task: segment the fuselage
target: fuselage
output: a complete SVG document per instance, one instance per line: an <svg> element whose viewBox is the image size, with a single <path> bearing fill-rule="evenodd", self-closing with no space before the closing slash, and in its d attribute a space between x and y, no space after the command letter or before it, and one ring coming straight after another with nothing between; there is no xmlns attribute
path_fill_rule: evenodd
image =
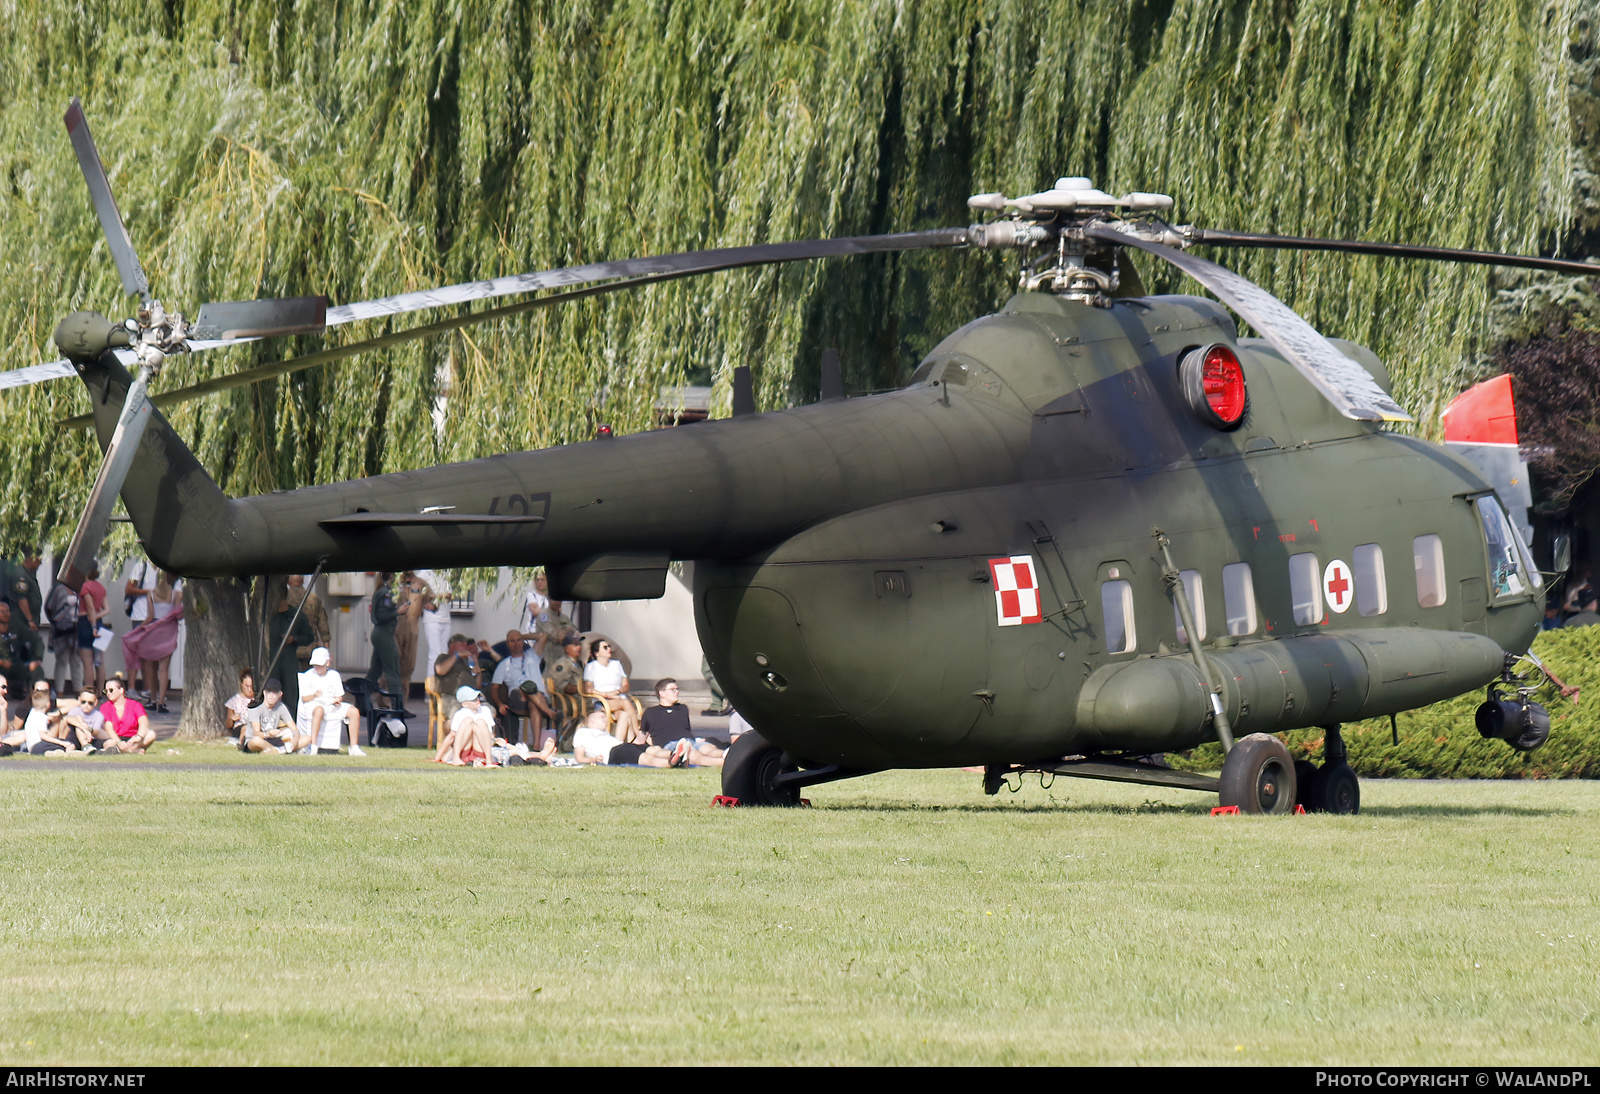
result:
<svg viewBox="0 0 1600 1094"><path fill-rule="evenodd" d="M153 559L189 576L399 568L549 564L569 583L604 567L595 559L632 554L646 568L693 560L697 627L713 669L739 709L771 739L810 761L874 767L1013 761L1103 748L1188 747L1210 733L1200 694L1195 719L1154 738L1107 739L1081 705L1118 665L1188 658L1151 530L1160 528L1190 583L1203 642L1236 676L1230 697L1243 731L1382 706L1374 690L1394 668L1371 662L1364 707L1349 704L1350 682L1300 685L1333 690L1333 705L1273 694L1271 719L1239 657L1253 646L1307 662L1323 655L1312 637L1424 631L1480 636L1478 662L1435 683L1460 691L1487 681L1483 650L1525 650L1541 614L1526 565L1508 584L1504 557L1491 558L1480 500L1492 491L1471 466L1436 446L1341 417L1273 350L1237 334L1221 306L1193 297L1140 298L1098 308L1044 294L1024 294L945 339L899 392L233 501L223 497L165 426L147 433L123 499ZM1249 391L1248 413L1237 430L1218 431L1185 404L1176 365L1186 350L1216 342L1237 346ZM349 515L428 511L543 517L530 524L350 527L321 523ZM1351 569L1349 607L1311 611L1308 579L1320 590L1335 559ZM999 587L1020 577L1037 587L1037 612L1010 618ZM1363 349L1340 346L1385 381L1381 364Z"/></svg>

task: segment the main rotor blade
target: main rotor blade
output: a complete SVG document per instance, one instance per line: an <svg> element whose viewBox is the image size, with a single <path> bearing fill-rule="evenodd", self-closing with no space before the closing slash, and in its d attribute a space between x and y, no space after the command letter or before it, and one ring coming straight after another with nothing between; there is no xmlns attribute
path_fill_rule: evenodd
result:
<svg viewBox="0 0 1600 1094"><path fill-rule="evenodd" d="M110 516L153 411L147 392L150 372L142 367L134 377L80 521L65 555L58 579L74 592L78 592L90 569L103 541Z"/></svg>
<svg viewBox="0 0 1600 1094"><path fill-rule="evenodd" d="M565 285L614 276L617 269L646 264L669 267L662 272L623 278L464 315L220 377L151 397L154 405L162 408L230 389L241 387L375 350L565 302L728 269L842 255L965 246L967 228L954 228L935 231L774 244L686 253L658 258L632 259L477 283L487 285L584 272L584 277L552 282ZM351 305L328 310L328 326L353 320L343 313L366 305ZM92 423L92 415L78 415L58 423L65 428L81 428ZM429 293L417 293L386 300L414 302ZM422 304L385 315L436 305Z"/></svg>
<svg viewBox="0 0 1600 1094"><path fill-rule="evenodd" d="M1267 235L1195 228L1191 230L1194 243L1218 246L1300 250L1315 250L1526 268L1600 277L1600 265L1572 260L1380 242L1346 241Z"/></svg>
<svg viewBox="0 0 1600 1094"><path fill-rule="evenodd" d="M1206 287L1252 326L1295 367L1344 415L1355 420L1385 421L1413 421L1412 417L1381 389L1364 367L1341 353L1300 316L1266 290L1238 274L1202 258L1108 228L1085 227L1084 235L1115 245L1138 248L1163 259Z"/></svg>
<svg viewBox="0 0 1600 1094"><path fill-rule="evenodd" d="M137 295L147 304L151 299L149 286L111 191L107 177L78 98L74 96L64 116L66 126L105 236L119 272L124 290L131 295Z"/></svg>
<svg viewBox="0 0 1600 1094"><path fill-rule="evenodd" d="M743 267L841 256L966 246L968 229L963 227L917 232L813 240L705 250L568 267L455 285L329 308L327 318L328 326L493 298L612 279L661 274L691 275Z"/></svg>
<svg viewBox="0 0 1600 1094"><path fill-rule="evenodd" d="M203 304L190 333L196 338L229 340L234 339L257 338L322 332L326 324L327 300L324 295L289 298Z"/></svg>

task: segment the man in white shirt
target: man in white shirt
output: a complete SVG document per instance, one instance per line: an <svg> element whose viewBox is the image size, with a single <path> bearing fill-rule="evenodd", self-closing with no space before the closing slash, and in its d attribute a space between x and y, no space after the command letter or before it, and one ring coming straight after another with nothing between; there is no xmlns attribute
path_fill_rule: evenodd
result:
<svg viewBox="0 0 1600 1094"><path fill-rule="evenodd" d="M337 725L341 723L349 727L350 747L349 754L355 758L366 755L359 747L356 725L359 716L344 700L345 691L340 674L330 667L330 654L326 647L320 646L313 650L310 659L311 668L299 675L300 694L297 721L301 733L310 737L304 751L312 752L328 745L321 739L324 722L331 722L332 750L337 751Z"/></svg>
<svg viewBox="0 0 1600 1094"><path fill-rule="evenodd" d="M159 571L155 566L141 556L136 556L128 562L124 589L125 603L129 608L128 617L131 621L131 627L137 627L150 619L152 599L150 594L155 588ZM136 683L139 679L142 665L124 665L128 680ZM146 706L152 704L153 698L148 689L139 693L139 697Z"/></svg>
<svg viewBox="0 0 1600 1094"><path fill-rule="evenodd" d="M518 739L538 748L538 734L546 718L555 720L546 692L541 658L523 633L511 629L506 636L507 654L494 669L490 690L495 708L502 718L519 723L525 716L528 721L526 734ZM521 686L529 680L536 690L529 691Z"/></svg>
<svg viewBox="0 0 1600 1094"><path fill-rule="evenodd" d="M450 611L450 593L443 580L434 571L423 569L414 572L416 578L427 586L421 619L420 630L428 645L427 664L432 664L440 657L448 653L451 620Z"/></svg>

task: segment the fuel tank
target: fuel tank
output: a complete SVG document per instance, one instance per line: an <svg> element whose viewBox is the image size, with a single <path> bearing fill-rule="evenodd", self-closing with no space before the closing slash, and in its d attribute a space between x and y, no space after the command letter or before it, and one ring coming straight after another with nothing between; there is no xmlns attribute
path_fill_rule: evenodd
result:
<svg viewBox="0 0 1600 1094"><path fill-rule="evenodd" d="M1214 674L1221 678L1228 717L1236 735L1346 722L1402 711L1439 701L1487 684L1500 674L1506 654L1495 641L1479 634L1413 628L1385 628L1301 636L1208 652ZM1154 751L1179 750L1214 738L1205 683L1191 658L1185 653L1102 666L1088 677L1078 699L1074 737L1076 749L1125 748Z"/></svg>

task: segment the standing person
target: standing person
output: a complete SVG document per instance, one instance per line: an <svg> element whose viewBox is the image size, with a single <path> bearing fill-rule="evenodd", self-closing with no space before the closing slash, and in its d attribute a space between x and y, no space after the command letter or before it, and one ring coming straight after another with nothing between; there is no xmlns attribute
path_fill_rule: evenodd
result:
<svg viewBox="0 0 1600 1094"><path fill-rule="evenodd" d="M547 617L550 606L550 600L548 594L548 578L545 570L541 569L535 573L532 585L526 593L520 630L525 633L534 631L537 625Z"/></svg>
<svg viewBox="0 0 1600 1094"><path fill-rule="evenodd" d="M29 690L34 680L43 678L42 669L43 652L39 645L37 635L27 630L20 634L12 631L12 609L9 601L0 600L0 674L5 677L12 697L11 706L7 711L8 718L26 713Z"/></svg>
<svg viewBox="0 0 1600 1094"><path fill-rule="evenodd" d="M429 663L434 663L448 652L450 644L450 593L439 576L430 570L419 570L414 574L424 586L420 629L427 642Z"/></svg>
<svg viewBox="0 0 1600 1094"><path fill-rule="evenodd" d="M96 696L103 691L105 682L104 653L95 644L99 630L106 615L107 595L105 587L98 581L99 569L97 560L91 562L88 577L80 587L79 599L78 648L83 672L82 682L86 690L92 689Z"/></svg>
<svg viewBox="0 0 1600 1094"><path fill-rule="evenodd" d="M297 646L314 641L315 635L302 613L297 620L285 594L269 618L269 654L277 654L263 675L279 679L284 685L283 700L292 707L297 707L299 698L298 689L299 665L297 655Z"/></svg>
<svg viewBox="0 0 1600 1094"><path fill-rule="evenodd" d="M288 574L286 596L291 611L299 607L302 615L308 622L314 638L296 647L296 655L299 665L303 668L309 666L309 659L313 649L319 646L331 648L331 634L325 608L317 594L305 586L306 574Z"/></svg>
<svg viewBox="0 0 1600 1094"><path fill-rule="evenodd" d="M125 680L119 675L108 679L106 689L107 701L99 710L115 736L107 739L105 751L109 753L144 752L155 739L154 731L150 727L146 709L142 704L128 695Z"/></svg>
<svg viewBox="0 0 1600 1094"><path fill-rule="evenodd" d="M369 603L369 611L373 626L371 634L372 655L367 677L374 686L399 694L403 706L404 693L399 660L399 652L395 638L399 612L390 588L393 577L392 572L380 572L377 576L377 586Z"/></svg>
<svg viewBox="0 0 1600 1094"><path fill-rule="evenodd" d="M41 563L40 550L35 544L24 548L24 556L20 569L13 569L9 592L14 608L13 629L25 624L27 628L39 634L43 626L41 592L37 579L37 571Z"/></svg>
<svg viewBox="0 0 1600 1094"><path fill-rule="evenodd" d="M156 569L146 559L138 558L129 562L124 587L124 612L135 628L148 621L151 613L150 594L154 589L156 581ZM139 672L141 666L137 664L125 664L125 671L129 678L135 677ZM142 698L145 703L152 701L151 695L147 689Z"/></svg>
<svg viewBox="0 0 1600 1094"><path fill-rule="evenodd" d="M44 614L51 628L51 650L54 657L54 674L56 690L60 695L68 694L68 682L75 692L82 682L78 643L78 630L80 597L61 582L59 566L52 587L44 602Z"/></svg>
<svg viewBox="0 0 1600 1094"><path fill-rule="evenodd" d="M413 572L408 570L402 574L401 596L397 604L398 615L395 632L395 640L402 685L400 691L402 698L408 697L411 682L415 674L420 623L423 606L423 592L425 588Z"/></svg>
<svg viewBox="0 0 1600 1094"><path fill-rule="evenodd" d="M146 693L152 696L157 713L168 713L167 703L171 658L177 643L176 619L182 618L182 598L181 585L169 571L159 571L156 584L150 595L151 615L147 624L153 634L158 631L164 636L160 641L142 644L140 654ZM170 627L155 627L172 616L169 642L165 636Z"/></svg>

